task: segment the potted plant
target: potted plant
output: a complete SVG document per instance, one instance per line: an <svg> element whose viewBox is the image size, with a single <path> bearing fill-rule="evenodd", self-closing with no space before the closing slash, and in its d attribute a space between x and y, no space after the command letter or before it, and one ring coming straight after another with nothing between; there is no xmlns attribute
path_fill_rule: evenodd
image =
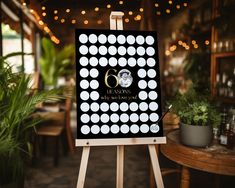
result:
<svg viewBox="0 0 235 188"><path fill-rule="evenodd" d="M208 95L199 93L195 90L194 86L190 86L186 92L182 94L178 93L175 98L171 101L172 107L173 112L179 116L180 120L180 139L182 143L189 146L204 147L208 146L211 142L213 137L213 128L218 126L220 122L220 113L216 109L212 102L210 100Z"/></svg>

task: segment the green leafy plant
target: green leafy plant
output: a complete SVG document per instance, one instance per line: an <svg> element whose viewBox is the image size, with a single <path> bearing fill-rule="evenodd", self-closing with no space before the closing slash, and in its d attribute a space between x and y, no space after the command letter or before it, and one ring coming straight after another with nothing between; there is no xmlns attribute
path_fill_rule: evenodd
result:
<svg viewBox="0 0 235 188"><path fill-rule="evenodd" d="M42 56L39 61L39 62L41 69L41 73L44 81L46 85L56 86L58 78L58 77L66 75L71 74L71 73L73 69L73 62L72 58L74 55L75 50L73 45L68 45L63 48L64 49L59 50L57 49L52 41L46 38L42 38L42 46L43 52Z"/></svg>

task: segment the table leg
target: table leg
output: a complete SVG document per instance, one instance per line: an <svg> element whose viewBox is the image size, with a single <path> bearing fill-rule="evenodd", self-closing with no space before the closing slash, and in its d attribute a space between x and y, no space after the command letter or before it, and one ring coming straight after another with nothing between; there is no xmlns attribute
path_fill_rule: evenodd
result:
<svg viewBox="0 0 235 188"><path fill-rule="evenodd" d="M181 177L181 183L180 188L189 188L190 186L190 175L189 168L185 166L182 166Z"/></svg>

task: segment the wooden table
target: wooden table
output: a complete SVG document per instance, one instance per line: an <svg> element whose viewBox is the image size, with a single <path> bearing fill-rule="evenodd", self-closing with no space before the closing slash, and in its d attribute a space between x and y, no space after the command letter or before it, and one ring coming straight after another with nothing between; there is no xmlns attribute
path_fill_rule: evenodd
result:
<svg viewBox="0 0 235 188"><path fill-rule="evenodd" d="M160 149L164 156L177 163L182 165L181 178L181 188L189 188L190 184L190 175L189 168L197 169L198 170L207 172L212 173L224 175L235 176L235 150L229 150L222 146L217 144L213 144L207 148L198 148L188 147L181 144L179 140L179 130L175 130L167 133L167 144L160 145Z"/></svg>

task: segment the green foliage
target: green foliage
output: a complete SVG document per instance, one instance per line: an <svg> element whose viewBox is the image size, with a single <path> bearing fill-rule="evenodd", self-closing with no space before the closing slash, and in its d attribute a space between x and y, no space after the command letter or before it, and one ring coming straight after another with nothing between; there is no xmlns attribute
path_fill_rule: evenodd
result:
<svg viewBox="0 0 235 188"><path fill-rule="evenodd" d="M42 40L42 44L43 54L39 61L39 62L41 69L41 73L46 85L51 85L56 86L57 82L59 76L63 76L72 72L72 67L73 63L72 58L74 54L75 51L73 46L72 45L68 45L63 48L64 49L58 50L57 50L53 42L47 38L43 38Z"/></svg>

